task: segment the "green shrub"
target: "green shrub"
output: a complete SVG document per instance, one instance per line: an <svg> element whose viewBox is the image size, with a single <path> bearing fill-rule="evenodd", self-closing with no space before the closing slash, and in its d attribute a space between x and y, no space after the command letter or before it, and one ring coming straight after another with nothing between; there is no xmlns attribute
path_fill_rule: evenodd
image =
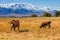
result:
<svg viewBox="0 0 60 40"><path fill-rule="evenodd" d="M50 13L44 12L43 17L51 17L52 15Z"/></svg>
<svg viewBox="0 0 60 40"><path fill-rule="evenodd" d="M35 14L31 14L31 17L37 17L37 15Z"/></svg>

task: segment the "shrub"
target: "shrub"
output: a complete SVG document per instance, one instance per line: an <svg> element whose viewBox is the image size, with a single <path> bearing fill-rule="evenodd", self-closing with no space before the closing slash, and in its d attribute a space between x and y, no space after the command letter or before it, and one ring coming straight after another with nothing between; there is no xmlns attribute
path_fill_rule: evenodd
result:
<svg viewBox="0 0 60 40"><path fill-rule="evenodd" d="M44 12L43 17L51 17L52 15L50 13Z"/></svg>
<svg viewBox="0 0 60 40"><path fill-rule="evenodd" d="M60 17L60 11L56 11L54 15L56 17Z"/></svg>
<svg viewBox="0 0 60 40"><path fill-rule="evenodd" d="M37 15L36 14L32 14L31 17L37 17Z"/></svg>

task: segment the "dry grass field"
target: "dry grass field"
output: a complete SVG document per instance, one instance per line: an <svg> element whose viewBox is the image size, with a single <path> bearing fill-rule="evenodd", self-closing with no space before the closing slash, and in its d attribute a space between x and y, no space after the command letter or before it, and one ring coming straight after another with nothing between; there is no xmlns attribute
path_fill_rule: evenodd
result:
<svg viewBox="0 0 60 40"><path fill-rule="evenodd" d="M33 18L0 18L0 40L60 40L60 17L45 17L47 18L43 17L35 17L37 18L31 17ZM10 24L8 22L14 19L19 19L20 23L20 30L28 30L28 32L18 32L17 29L14 33L13 29L11 32L10 28ZM49 30L48 27L44 28L39 28L39 26L40 26L42 22L46 22L47 21L51 21L52 23L51 24L51 28Z"/></svg>

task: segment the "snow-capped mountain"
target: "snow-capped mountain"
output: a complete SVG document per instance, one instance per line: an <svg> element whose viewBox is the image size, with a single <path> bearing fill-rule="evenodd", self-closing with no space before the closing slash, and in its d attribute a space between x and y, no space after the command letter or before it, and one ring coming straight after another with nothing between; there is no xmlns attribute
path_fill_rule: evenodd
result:
<svg viewBox="0 0 60 40"><path fill-rule="evenodd" d="M53 13L54 15L56 10L51 9L47 7L45 7L41 9L44 10L44 11L49 13L53 15Z"/></svg>
<svg viewBox="0 0 60 40"><path fill-rule="evenodd" d="M31 4L21 3L23 4L17 3L12 3L10 4L0 4L0 14L4 14L3 15L11 13L21 14L25 14L34 13L39 13L39 9Z"/></svg>
<svg viewBox="0 0 60 40"><path fill-rule="evenodd" d="M0 4L0 7L8 8L17 9L21 9L22 8L30 10L39 10L39 9L31 4L25 3L12 3L8 4Z"/></svg>
<svg viewBox="0 0 60 40"><path fill-rule="evenodd" d="M8 4L0 4L0 15L9 15L7 16L12 15L12 16L16 15L14 16L18 15L17 16L22 14L23 15L29 15L33 14L42 15L45 11L51 13L51 14L55 12L55 11L48 8L43 9L37 8L38 7L31 5L33 4L23 3L12 3Z"/></svg>

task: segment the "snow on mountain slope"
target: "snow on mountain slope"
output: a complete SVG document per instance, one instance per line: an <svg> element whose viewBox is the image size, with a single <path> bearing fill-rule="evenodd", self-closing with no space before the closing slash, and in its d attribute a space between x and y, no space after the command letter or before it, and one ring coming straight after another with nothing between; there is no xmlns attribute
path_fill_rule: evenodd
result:
<svg viewBox="0 0 60 40"><path fill-rule="evenodd" d="M37 10L39 9L31 4L25 3L11 3L9 4L0 4L0 7L11 8L15 9L20 8L18 9L23 8L30 10Z"/></svg>
<svg viewBox="0 0 60 40"><path fill-rule="evenodd" d="M41 9L53 15L53 13L54 15L56 10L51 9L47 7L45 7Z"/></svg>
<svg viewBox="0 0 60 40"><path fill-rule="evenodd" d="M31 4L25 3L11 3L7 4L0 4L0 15L1 15L14 14L12 15L16 14L14 15L18 14L17 15L23 14L21 15L27 15L34 14L34 13L38 15L42 15L45 11L50 13L53 14L55 13L55 10L49 9L51 8L46 7L42 9L38 8L35 6Z"/></svg>
<svg viewBox="0 0 60 40"><path fill-rule="evenodd" d="M41 11L40 9L36 7L31 4L25 3L11 3L9 4L0 4L0 15L4 15L12 13L17 14L21 14L26 15L30 14L29 15L33 13L40 14L42 13L42 9Z"/></svg>

